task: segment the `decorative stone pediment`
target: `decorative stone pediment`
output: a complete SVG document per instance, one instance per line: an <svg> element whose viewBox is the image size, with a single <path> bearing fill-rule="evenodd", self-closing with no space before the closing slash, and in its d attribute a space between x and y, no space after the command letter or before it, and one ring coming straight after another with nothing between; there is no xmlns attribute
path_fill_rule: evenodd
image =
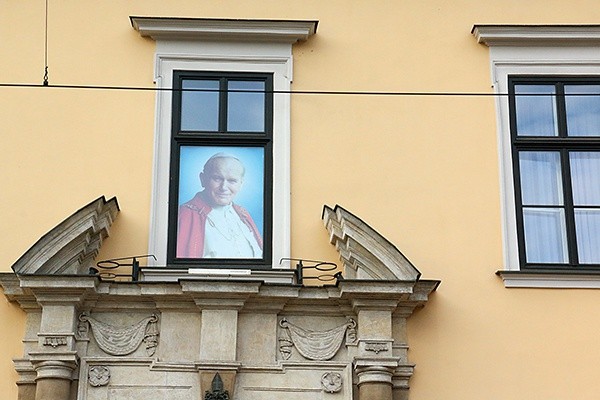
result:
<svg viewBox="0 0 600 400"><path fill-rule="evenodd" d="M39 239L30 249L13 264L12 269L17 274L65 275L72 274L87 274L99 250L103 239L109 235L109 229L119 210L116 197L107 201L103 195L77 211Z"/></svg>
<svg viewBox="0 0 600 400"><path fill-rule="evenodd" d="M120 399L137 400L164 398L216 400L237 399L278 400L284 398L311 400L317 398L376 400L408 399L409 380L415 367L409 362L406 319L418 308L424 306L440 281L419 279L419 271L389 242L357 217L340 207L325 208L323 215L325 223L346 267L345 276L335 284L322 287L239 279L212 278L190 275L183 279L157 281L113 282L87 273L118 209L117 200L100 198L78 211L40 239L13 267L15 273L0 273L0 287L9 300L18 303L27 315L22 358L15 359L20 400L47 398L47 393L65 393L52 398L63 400L75 397L80 400Z"/></svg>
<svg viewBox="0 0 600 400"><path fill-rule="evenodd" d="M358 217L337 204L333 209L325 205L321 216L330 235L330 242L336 246L345 267L344 279L350 279L392 280L411 281L417 281L421 274L408 259L390 242Z"/></svg>

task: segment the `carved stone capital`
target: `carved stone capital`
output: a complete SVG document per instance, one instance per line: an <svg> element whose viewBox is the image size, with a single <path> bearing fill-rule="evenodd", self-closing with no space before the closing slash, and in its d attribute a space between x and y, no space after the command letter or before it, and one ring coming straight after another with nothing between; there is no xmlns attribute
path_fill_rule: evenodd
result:
<svg viewBox="0 0 600 400"><path fill-rule="evenodd" d="M357 385L359 386L366 383L383 383L391 385L394 372L398 366L398 359L394 357L379 358L358 357L354 359L355 372L358 379Z"/></svg>
<svg viewBox="0 0 600 400"><path fill-rule="evenodd" d="M43 361L34 361L33 364L34 368L37 373L36 381L42 379L53 379L72 380L73 376L73 371L77 368L77 363L74 361L47 360Z"/></svg>

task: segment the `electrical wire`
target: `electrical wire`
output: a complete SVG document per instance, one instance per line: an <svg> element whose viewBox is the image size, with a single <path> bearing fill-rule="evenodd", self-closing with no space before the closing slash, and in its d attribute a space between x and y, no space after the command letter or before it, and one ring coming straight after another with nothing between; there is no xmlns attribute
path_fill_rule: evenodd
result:
<svg viewBox="0 0 600 400"><path fill-rule="evenodd" d="M45 87L61 89L100 90L129 91L151 91L158 92L162 91L179 92L210 92L214 93L218 92L237 93L258 93L298 95L336 95L367 96L387 96L408 97L412 96L443 97L507 97L512 95L508 93L460 92L436 92L416 91L412 92L404 91L344 91L322 90L268 90L220 89L172 88L125 86L81 85L62 84L51 85L45 81L43 84L17 83L0 83L0 88L4 87L9 88L36 88ZM540 96L545 97L564 96L560 94L538 93L526 93L522 94L513 94L513 96ZM584 93L572 93L568 96L600 96L600 93L586 92Z"/></svg>
<svg viewBox="0 0 600 400"><path fill-rule="evenodd" d="M417 91L413 92L399 91L335 91L313 90L298 90L290 91L272 90L268 91L252 90L230 90L208 89L182 89L150 87L118 86L86 85L71 85L67 84L57 85L50 85L48 77L48 18L49 0L45 0L45 22L44 45L44 74L42 84L14 83L4 83L0 82L0 88L4 87L11 88L29 88L48 87L60 89L106 90L135 91L146 91L197 92L260 93L298 95L336 95L367 96L424 97L506 97L510 95L509 93L465 92L433 92ZM556 96L556 94L538 93L527 93L526 96ZM600 94L590 93L584 93L580 94L570 94L578 96L596 96Z"/></svg>
<svg viewBox="0 0 600 400"><path fill-rule="evenodd" d="M321 90L272 90L268 91L252 90L237 90L199 89L184 89L149 87L127 86L80 85L71 85L67 84L51 85L46 83L42 84L14 83L0 83L0 88L4 87L11 88L32 88L47 87L59 89L102 90L127 91L146 91L197 92L266 93L296 95L340 95L363 96L388 96L407 97L414 96L443 97L507 97L510 93L461 92L435 92L417 91L413 92L403 91L343 91ZM545 93L527 93L526 96L554 96L556 95ZM574 94L580 96L598 96L600 94L590 93Z"/></svg>

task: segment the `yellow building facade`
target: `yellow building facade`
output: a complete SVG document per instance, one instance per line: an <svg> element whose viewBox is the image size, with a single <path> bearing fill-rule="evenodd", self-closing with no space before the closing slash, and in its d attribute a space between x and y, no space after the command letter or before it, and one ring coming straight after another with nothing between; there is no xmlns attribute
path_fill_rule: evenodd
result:
<svg viewBox="0 0 600 400"><path fill-rule="evenodd" d="M119 213L95 261L159 252L156 268L178 260L170 244L169 202L171 142L158 142L162 129L171 134L170 103L157 88L171 88L173 76L164 71L181 70L189 47L198 51L201 69L209 62L224 63L234 80L245 68L229 65L231 53L201 43L216 43L239 52L238 62L255 65L278 64L287 51L292 52L282 72L275 72L273 138L274 164L263 170L272 198L265 222L272 227L263 260L270 267L288 269L296 262L278 264L280 258L329 261L341 265L331 232L323 227L324 208L339 205L361 219L402 252L426 279L442 281L424 306L407 319L408 360L416 365L410 381L409 399L595 399L600 389L597 377L599 311L594 256L578 270L520 267L519 210L528 209L524 199L514 202L512 151L534 151L537 146L511 149L509 78L540 76L546 79L587 77L592 81L600 76L600 11L595 1L444 1L408 2L386 1L228 1L60 2L0 2L0 142L2 147L0 272L10 273L17 260L60 222L98 197L118 198ZM23 335L27 328L24 308L6 296L0 296L0 390L6 400L19 397L14 359L23 357ZM564 151L598 151L594 134ZM180 267L216 269L226 266L191 260ZM255 28L266 20L267 34ZM230 147L232 143L217 139L218 146ZM49 86L42 85L46 65ZM294 31L283 40L282 31Z"/></svg>

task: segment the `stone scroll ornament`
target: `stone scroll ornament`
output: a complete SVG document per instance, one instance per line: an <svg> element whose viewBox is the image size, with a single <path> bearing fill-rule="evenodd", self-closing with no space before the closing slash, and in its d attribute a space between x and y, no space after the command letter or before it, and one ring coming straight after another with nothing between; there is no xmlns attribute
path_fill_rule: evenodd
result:
<svg viewBox="0 0 600 400"><path fill-rule="evenodd" d="M291 356L291 349L292 344L304 358L311 360L323 361L333 358L346 338L346 344L353 340L346 336L355 336L356 328L356 323L353 319L349 319L347 323L332 329L324 331L313 331L305 329L291 323L284 318L279 323L280 327L287 331L287 337L279 337L280 351L285 360Z"/></svg>
<svg viewBox="0 0 600 400"><path fill-rule="evenodd" d="M131 326L123 327L116 327L99 321L84 313L79 316L80 322L88 322L98 345L103 351L110 355L119 356L127 355L133 353L144 341L146 348L146 352L148 356L154 355L158 342L159 331L157 326L158 316L154 314Z"/></svg>

